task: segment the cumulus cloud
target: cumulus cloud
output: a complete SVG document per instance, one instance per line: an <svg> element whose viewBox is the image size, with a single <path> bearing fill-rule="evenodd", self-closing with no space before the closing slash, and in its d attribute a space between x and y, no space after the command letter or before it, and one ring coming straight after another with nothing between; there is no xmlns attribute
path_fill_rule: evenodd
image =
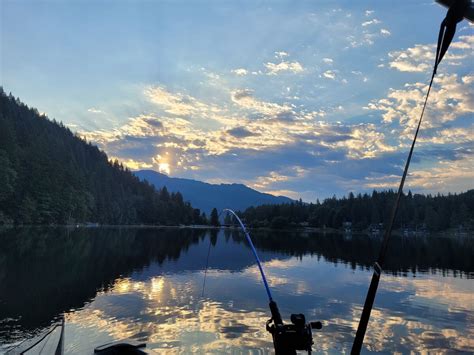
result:
<svg viewBox="0 0 474 355"><path fill-rule="evenodd" d="M361 25L364 27L372 25L380 24L381 22L381 21L375 18L374 19L367 21L363 22Z"/></svg>
<svg viewBox="0 0 474 355"><path fill-rule="evenodd" d="M381 112L384 121L379 124L356 124L322 121L328 111L343 118L344 113L334 105L333 109L309 108L280 100L262 99L253 89L235 88L218 104L158 85L146 87L143 91L144 96L151 104L148 113L132 117L125 124L113 129L86 133L87 138L97 143L113 157L118 157L132 169L149 168L177 175L205 179L211 177L228 181L244 181L265 191L288 191L302 189L307 175L317 175L333 189L336 180L339 188L380 182L363 180L374 171L386 176L396 173L401 160L393 158L402 147L396 138L400 132L390 133L388 127L396 122L409 127L426 89L426 84L414 83L397 90L391 90L386 98L370 102L367 108ZM440 134L426 135L420 140L420 144L455 144L473 142L468 129L451 130L444 124L454 120L458 114L473 113L472 75L468 74L461 77L440 75L432 92L433 106L437 108L439 117L433 120L428 111L427 119L438 124L430 124L431 129L437 129ZM321 76L335 81L338 74L337 70L327 70ZM290 161L301 170L285 170ZM352 74L364 78L363 73L355 70ZM332 59L326 57L323 62L330 64ZM276 73L287 70L276 69ZM306 189L314 191L313 186Z"/></svg>
<svg viewBox="0 0 474 355"><path fill-rule="evenodd" d="M464 83L455 73L451 75L440 75L436 77L431 91L424 124L425 127L438 127L447 122L452 121L466 114L470 114L474 113L474 90L473 85ZM428 88L427 84L419 83L405 84L405 88L396 90L391 89L386 98L369 103L367 109L383 111L382 118L387 124L397 120L401 126L405 126L405 133L410 132L416 125L420 116L424 99Z"/></svg>
<svg viewBox="0 0 474 355"><path fill-rule="evenodd" d="M419 137L418 141L422 143L428 143L435 144L443 146L454 143L459 145L466 144L470 146L474 147L474 123L467 127L456 127L442 128L429 130Z"/></svg>
<svg viewBox="0 0 474 355"><path fill-rule="evenodd" d="M413 47L407 48L406 50L394 51L390 52L388 55L390 59L389 67L400 71L409 72L427 72L433 67L436 50L436 44L417 44ZM462 60L474 57L474 51L472 51L472 43L474 43L474 35L472 36L460 36L458 41L452 43L449 50L443 59L443 65L458 65L460 60Z"/></svg>
<svg viewBox="0 0 474 355"><path fill-rule="evenodd" d="M324 58L322 59L324 63L328 64L332 64L333 63L333 59L329 58Z"/></svg>
<svg viewBox="0 0 474 355"><path fill-rule="evenodd" d="M384 28L383 27L380 31L380 33L384 36L390 36L391 34L392 33L388 30Z"/></svg>
<svg viewBox="0 0 474 355"><path fill-rule="evenodd" d="M474 75L467 75L462 77L462 82L465 84L470 84L474 83Z"/></svg>
<svg viewBox="0 0 474 355"><path fill-rule="evenodd" d="M326 78L333 80L336 78L336 74L335 71L330 70L326 70L328 71L325 71L322 75Z"/></svg>
<svg viewBox="0 0 474 355"><path fill-rule="evenodd" d="M102 113L103 113L103 111L99 109L92 107L86 110L88 111L88 112L97 114Z"/></svg>
<svg viewBox="0 0 474 355"><path fill-rule="evenodd" d="M267 70L267 75L277 75L282 72L300 73L304 71L303 67L299 62L295 61L289 62L291 61L283 61L279 63L274 63L268 62L264 64L264 65Z"/></svg>
<svg viewBox="0 0 474 355"><path fill-rule="evenodd" d="M430 69L432 65L434 52L435 48L434 45L414 45L416 46L403 51L394 51L389 53L389 58L393 59L389 64L390 67L396 69L400 71L413 72L425 72Z"/></svg>
<svg viewBox="0 0 474 355"><path fill-rule="evenodd" d="M284 51L277 51L276 53L275 51L275 57L277 58L281 58L279 59L289 56L289 53L288 53Z"/></svg>
<svg viewBox="0 0 474 355"><path fill-rule="evenodd" d="M324 145L334 148L336 147L343 148L347 151L347 157L354 159L373 158L385 152L391 152L396 149L385 142L385 135L380 131L377 128L374 124L359 124L361 125L352 126L348 139L346 139L334 142L323 142Z"/></svg>
<svg viewBox="0 0 474 355"><path fill-rule="evenodd" d="M204 126L201 121L192 121L183 117L183 112L192 113L194 109L189 107L189 102L200 102L199 111L208 112L210 105L187 95L175 93L161 87L157 90L143 92L160 110L155 113L144 114L133 117L120 127L109 130L90 132L83 132L87 139L95 142L108 152L111 157L118 157L131 169L149 168L177 175L201 173L200 178L206 173L218 178L235 181L241 173L241 181L249 182L254 177L254 183L269 191L286 190L283 186L279 188L277 179L283 184L282 176L288 177L288 183L296 179L301 179L305 172L314 165L341 164L345 161L363 158L374 159L389 150L382 134L377 134L373 126L334 124L315 120L324 116L324 111L320 110L313 111L262 100L256 97L254 92L248 89L234 90L229 99L236 107L224 105L220 107L220 114L225 117L222 121L227 123L214 126ZM285 161L300 161L298 169L284 169ZM232 171L231 175L225 173Z"/></svg>
<svg viewBox="0 0 474 355"><path fill-rule="evenodd" d="M248 74L249 73L248 70L247 70L243 68L239 68L237 69L231 70L231 72L239 76L244 76Z"/></svg>

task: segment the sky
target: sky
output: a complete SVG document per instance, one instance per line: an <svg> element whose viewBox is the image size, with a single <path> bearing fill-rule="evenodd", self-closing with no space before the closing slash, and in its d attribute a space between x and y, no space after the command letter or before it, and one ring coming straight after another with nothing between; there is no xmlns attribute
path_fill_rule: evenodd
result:
<svg viewBox="0 0 474 355"><path fill-rule="evenodd" d="M124 1L60 1L0 0L0 82L4 89L51 118L62 122L82 137L96 144L112 158L117 158L132 170L151 169L176 177L190 178L213 183L243 183L257 190L309 201L354 193L397 188L430 78L439 28L447 10L433 1ZM438 70L405 187L418 193L459 192L474 188L474 26L463 20L458 26L455 39Z"/></svg>

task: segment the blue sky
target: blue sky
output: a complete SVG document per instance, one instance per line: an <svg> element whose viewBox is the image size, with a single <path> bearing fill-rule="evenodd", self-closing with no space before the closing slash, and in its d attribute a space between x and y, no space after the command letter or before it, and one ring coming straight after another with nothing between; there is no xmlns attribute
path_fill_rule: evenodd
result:
<svg viewBox="0 0 474 355"><path fill-rule="evenodd" d="M132 169L146 168L164 172L172 176L192 178L210 182L241 182L262 191L313 201L317 198L396 187L430 76L439 26L447 10L431 1L409 2L377 1L271 1L21 1L1 0L1 83L4 89L97 144L111 157L120 159ZM454 42L439 70L406 187L417 192L457 192L473 188L474 110L474 27L465 21L459 24Z"/></svg>

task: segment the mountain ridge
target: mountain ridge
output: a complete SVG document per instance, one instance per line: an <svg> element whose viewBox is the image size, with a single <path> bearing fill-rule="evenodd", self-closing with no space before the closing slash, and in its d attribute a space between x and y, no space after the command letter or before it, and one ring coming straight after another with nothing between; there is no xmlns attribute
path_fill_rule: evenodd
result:
<svg viewBox="0 0 474 355"><path fill-rule="evenodd" d="M161 188L165 186L171 192L180 192L185 200L190 202L196 208L208 214L214 208L221 210L224 208L229 208L237 210L243 210L251 206L256 206L266 204L277 204L294 202L295 201L285 196L278 196L258 191L240 183L218 184L213 184L197 180L177 177L171 177L153 170L138 170L133 173L142 180L146 180L157 188Z"/></svg>

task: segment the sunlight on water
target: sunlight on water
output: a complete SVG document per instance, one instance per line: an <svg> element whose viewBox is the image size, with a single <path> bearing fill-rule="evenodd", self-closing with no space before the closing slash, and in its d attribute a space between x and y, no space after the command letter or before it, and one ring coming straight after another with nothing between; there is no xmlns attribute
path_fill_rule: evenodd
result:
<svg viewBox="0 0 474 355"><path fill-rule="evenodd" d="M82 232L81 236L42 235L43 251L34 258L43 276L43 287L29 268L13 271L40 294L45 308L43 313L28 306L22 307L13 301L13 297L24 297L17 302L33 302L33 298L16 294L20 289L3 292L0 319L9 330L15 330L14 337L2 331L0 341L6 344L24 337L45 326L59 313L66 313L66 353L78 354L91 353L94 347L113 340L130 338L147 343L147 347L162 353L226 353L242 350L254 353L272 353L273 347L270 334L265 331L265 323L269 317L266 295L250 251L238 233L196 234L191 232L150 230L141 234L131 231L117 233L111 229L107 232ZM357 326L371 275L364 257L359 260L346 256L369 240L366 236L345 240L339 236L303 235L281 235L280 245L275 248L274 236L256 235L255 240L275 298L285 319L292 313L305 313L308 319L322 321L323 329L314 333L314 350L323 353L349 352ZM403 268L391 267L383 276L365 340L365 350L379 352L474 351L474 309L471 261L467 260L451 270L445 264L422 265L422 271L417 270L416 260L405 257ZM47 274L60 265L42 265L51 257L48 246L63 244L67 268L58 272L57 286L64 287L61 291L49 289L52 284ZM212 245L204 290L204 269L210 241ZM332 247L325 250L321 245L334 240L341 250L335 253ZM8 284L7 273L12 264L2 263L2 276ZM409 247L426 242L413 240L392 248ZM33 241L24 236L28 247L21 252L33 253ZM100 256L105 259L97 266L95 258ZM468 239L467 256L473 243Z"/></svg>

